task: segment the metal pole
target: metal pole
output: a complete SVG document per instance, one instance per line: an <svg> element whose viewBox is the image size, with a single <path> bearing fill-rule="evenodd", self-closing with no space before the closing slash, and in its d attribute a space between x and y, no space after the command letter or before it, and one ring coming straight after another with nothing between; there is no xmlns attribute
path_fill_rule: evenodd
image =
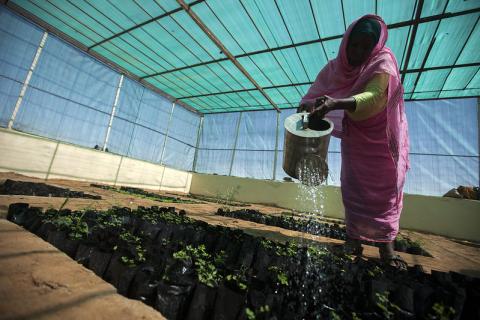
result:
<svg viewBox="0 0 480 320"><path fill-rule="evenodd" d="M161 155L160 164L163 165L164 155L165 152L168 135L174 110L176 104L173 101L171 111L169 117L168 123L163 145Z"/></svg>
<svg viewBox="0 0 480 320"><path fill-rule="evenodd" d="M273 175L272 180L275 180L276 176L276 172L278 153L278 149L279 131L279 118L280 114L278 113L276 113L276 132L275 147L274 158Z"/></svg>
<svg viewBox="0 0 480 320"><path fill-rule="evenodd" d="M197 132L197 138L195 150L194 159L192 169L193 172L196 172L196 167L198 156L200 139L203 131L203 126L204 116L201 116Z"/></svg>
<svg viewBox="0 0 480 320"><path fill-rule="evenodd" d="M236 128L236 134L233 149L232 155L229 172L229 176L231 176L233 165L236 149L238 138L240 123L242 118L243 112L240 112L240 116L239 116Z"/></svg>
<svg viewBox="0 0 480 320"><path fill-rule="evenodd" d="M48 32L44 32L43 36L38 47L35 55L22 87L18 98L16 102L15 107L13 111L7 127L8 129L12 129L15 119L23 100L25 94L33 73L35 69L42 51L48 36Z"/></svg>
<svg viewBox="0 0 480 320"><path fill-rule="evenodd" d="M121 73L120 77L113 105L107 130L102 150L105 151L107 147L108 142L115 113L119 98L121 90L123 83L124 76Z"/></svg>
<svg viewBox="0 0 480 320"><path fill-rule="evenodd" d="M480 98L477 98L477 119L478 119L477 123L478 141L478 149L477 160L479 168L479 173L478 171L479 176L478 185L480 185Z"/></svg>

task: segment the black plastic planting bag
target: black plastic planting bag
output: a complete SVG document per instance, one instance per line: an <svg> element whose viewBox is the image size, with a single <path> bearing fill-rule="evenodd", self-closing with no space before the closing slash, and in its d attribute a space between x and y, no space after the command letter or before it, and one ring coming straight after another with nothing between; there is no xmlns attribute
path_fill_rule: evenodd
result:
<svg viewBox="0 0 480 320"><path fill-rule="evenodd" d="M149 305L153 305L158 283L154 278L155 272L154 266L147 265L139 268L139 269L130 285L128 296L130 298L140 300Z"/></svg>
<svg viewBox="0 0 480 320"><path fill-rule="evenodd" d="M243 308L245 304L245 298L244 294L239 293L229 288L224 285L221 285L218 290L215 304L214 315L214 320L225 320L236 319Z"/></svg>
<svg viewBox="0 0 480 320"><path fill-rule="evenodd" d="M216 296L217 288L213 288L202 284L198 284L195 289L186 318L186 320L208 320L213 318L214 305Z"/></svg>
<svg viewBox="0 0 480 320"><path fill-rule="evenodd" d="M99 248L95 248L91 251L87 267L94 272L97 276L102 277L103 277L106 271L110 261L112 257L112 253L106 252L101 251Z"/></svg>
<svg viewBox="0 0 480 320"><path fill-rule="evenodd" d="M88 266L91 255L95 248L84 244L80 244L77 250L77 252L75 256L75 260L80 263L84 266L86 267Z"/></svg>
<svg viewBox="0 0 480 320"><path fill-rule="evenodd" d="M257 276L260 280L265 281L268 279L269 273L267 270L270 265L273 265L272 261L273 257L270 252L270 251L265 248L264 246L260 245L257 252L253 266L254 271Z"/></svg>
<svg viewBox="0 0 480 320"><path fill-rule="evenodd" d="M27 217L27 211L29 207L29 203L12 203L14 204L10 204L7 215L7 219L10 221L15 223L19 225L23 225Z"/></svg>
<svg viewBox="0 0 480 320"><path fill-rule="evenodd" d="M50 223L44 223L38 228L37 233L36 231L37 236L41 237L43 240L47 241L49 233L57 230L54 224Z"/></svg>
<svg viewBox="0 0 480 320"><path fill-rule="evenodd" d="M160 282L157 288L157 293L155 307L158 310L169 320L179 320L184 319L185 314L189 304L191 294L193 290L193 286L182 286L164 283L165 282Z"/></svg>
<svg viewBox="0 0 480 320"><path fill-rule="evenodd" d="M238 255L238 259L237 261L238 265L242 266L246 268L250 268L254 260L255 256L258 246L258 242L254 238L249 236L243 243L239 253Z"/></svg>
<svg viewBox="0 0 480 320"><path fill-rule="evenodd" d="M72 240L68 238L66 232L56 230L58 231L53 231L48 234L48 236L47 241L61 251L65 253L72 258L74 258L76 254L78 246L79 246L79 241L77 240Z"/></svg>
<svg viewBox="0 0 480 320"><path fill-rule="evenodd" d="M157 238L157 236L161 230L161 226L160 225L152 224L151 222L142 220L139 224L139 226L137 230L137 232L143 232L143 233L148 239L153 240Z"/></svg>
<svg viewBox="0 0 480 320"><path fill-rule="evenodd" d="M135 275L138 270L138 268L134 266L129 266L123 263L121 260L122 255L119 253L114 253L111 259L107 269L104 275L104 279L109 282L117 288L118 293L126 296L128 292L131 283Z"/></svg>
<svg viewBox="0 0 480 320"><path fill-rule="evenodd" d="M181 260L172 258L168 258L167 261L166 275L171 283L174 283L178 285L190 286L195 284L197 280L196 273L193 262L189 259L185 260Z"/></svg>
<svg viewBox="0 0 480 320"><path fill-rule="evenodd" d="M24 223L24 227L29 230L29 231L34 233L39 229L43 222L42 221L42 209L37 207L32 207L28 209L26 219Z"/></svg>

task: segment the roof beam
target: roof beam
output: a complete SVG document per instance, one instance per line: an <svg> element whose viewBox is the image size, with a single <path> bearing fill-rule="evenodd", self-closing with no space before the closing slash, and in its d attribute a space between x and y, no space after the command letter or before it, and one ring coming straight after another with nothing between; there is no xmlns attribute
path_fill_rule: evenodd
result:
<svg viewBox="0 0 480 320"><path fill-rule="evenodd" d="M135 25L119 33L113 35L99 42L92 45L92 46L88 47L87 51L89 51L93 48L107 42L111 41L111 40L130 32L134 30L142 27L148 24L166 17L178 12L182 11L182 7L175 9L160 15L152 18L137 25ZM204 2L206 0L197 0L190 4L190 6L193 6L200 3Z"/></svg>
<svg viewBox="0 0 480 320"><path fill-rule="evenodd" d="M407 53L405 63L403 67L403 69L407 69L412 51L415 40L421 14L422 8L423 8L424 0L419 0L415 18L412 32L408 49L407 48ZM401 78L401 82L403 83L405 77L405 73L404 73Z"/></svg>
<svg viewBox="0 0 480 320"><path fill-rule="evenodd" d="M480 7L473 9L452 13L444 13L418 19L418 24L416 23L416 19L401 22L387 25L388 29L394 29L414 25L412 26L417 26L422 23L426 23L443 19L480 12ZM255 51L234 56L237 59L264 53L268 53L286 49L288 49L328 41L342 38L344 34L332 36L287 45ZM153 77L183 70L196 67L217 63L230 60L227 58L222 58L220 59L212 60L177 68L164 71L142 77L142 79ZM417 16L421 14L417 12Z"/></svg>
<svg viewBox="0 0 480 320"><path fill-rule="evenodd" d="M273 107L279 112L282 112L277 106L275 102L269 97L263 89L253 78L248 72L238 61L224 45L202 21L191 9L191 7L182 0L176 0L180 5L188 14L192 19L202 30L228 58L244 75L262 94Z"/></svg>

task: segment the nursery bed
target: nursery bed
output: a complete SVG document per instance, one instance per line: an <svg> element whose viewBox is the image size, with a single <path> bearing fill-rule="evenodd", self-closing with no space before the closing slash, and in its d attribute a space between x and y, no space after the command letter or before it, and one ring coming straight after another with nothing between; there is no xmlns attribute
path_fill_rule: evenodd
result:
<svg viewBox="0 0 480 320"><path fill-rule="evenodd" d="M216 226L188 218L183 211L175 212L175 208L141 207L133 211L128 208L113 208L106 212L92 211L49 210L45 212L22 203L10 205L8 218L47 240L114 285L120 293L153 306L169 319L271 319L335 319L339 316L348 319L381 319L394 316L398 319L426 318L432 315L449 317L455 313L462 319L470 319L480 312L478 304L480 281L457 273L432 271L431 275L424 273L421 267L411 267L406 273L360 258L333 254L321 246L310 246L293 242L279 243L261 237L248 235L239 230Z"/></svg>
<svg viewBox="0 0 480 320"><path fill-rule="evenodd" d="M32 182L26 181L18 181L7 179L0 187L0 195L19 195L34 196L53 197L76 198L83 198L87 199L100 200L102 196L88 194L82 191L75 191L65 188L50 185L43 183Z"/></svg>
<svg viewBox="0 0 480 320"><path fill-rule="evenodd" d="M421 264L428 273L432 269L446 272L454 271L473 276L480 277L480 247L464 241L460 242L442 236L401 229L399 234L415 241L420 241L424 249L434 256L430 258L424 256L399 253L410 265ZM65 203L66 198L26 196L14 195L0 195L0 217L5 217L9 204L19 202L25 202L33 206L47 208L67 208L73 210L87 209L106 210L112 206L131 207L143 206L148 207L162 204L156 201L92 187L90 182L55 179L48 182L57 186L86 192L92 194L100 195L102 199L98 200L71 198ZM184 209L189 217L206 222L213 225L218 225L241 229L252 235L264 236L269 239L284 241L295 239L307 242L316 242L326 244L334 244L343 243L343 241L326 237L318 236L263 224L215 215L219 208L230 208L230 210L238 210L238 208L205 201L200 204L192 204L178 203L174 206L179 210ZM249 209L253 209L269 215L281 215L286 209L256 204L249 204ZM44 180L13 173L0 173L0 180L10 179L20 181L42 182ZM364 245L364 257L371 259L378 258L378 249L368 245ZM188 198L183 194L172 194L181 198ZM164 206L172 205L165 202ZM172 196L171 192L165 194Z"/></svg>
<svg viewBox="0 0 480 320"><path fill-rule="evenodd" d="M311 217L305 219L295 218L291 215L272 215L264 214L257 210L250 209L236 210L224 210L220 208L217 211L216 215L227 217L234 218L287 229L292 230L299 231L315 235L319 235L341 240L346 240L346 227L337 223L330 223ZM411 254L427 256L432 258L432 255L425 251L418 242L413 242L408 238L399 236L394 243L395 251L404 252ZM363 241L363 243L373 245L369 242Z"/></svg>

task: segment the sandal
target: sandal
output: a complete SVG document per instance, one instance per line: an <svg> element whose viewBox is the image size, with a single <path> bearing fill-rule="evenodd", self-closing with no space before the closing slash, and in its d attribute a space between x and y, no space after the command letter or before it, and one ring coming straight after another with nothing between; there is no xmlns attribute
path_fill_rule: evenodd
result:
<svg viewBox="0 0 480 320"><path fill-rule="evenodd" d="M387 257L383 257L382 256L381 261L384 266L389 266L396 269L396 270L403 271L407 271L408 265L399 254L395 254Z"/></svg>

